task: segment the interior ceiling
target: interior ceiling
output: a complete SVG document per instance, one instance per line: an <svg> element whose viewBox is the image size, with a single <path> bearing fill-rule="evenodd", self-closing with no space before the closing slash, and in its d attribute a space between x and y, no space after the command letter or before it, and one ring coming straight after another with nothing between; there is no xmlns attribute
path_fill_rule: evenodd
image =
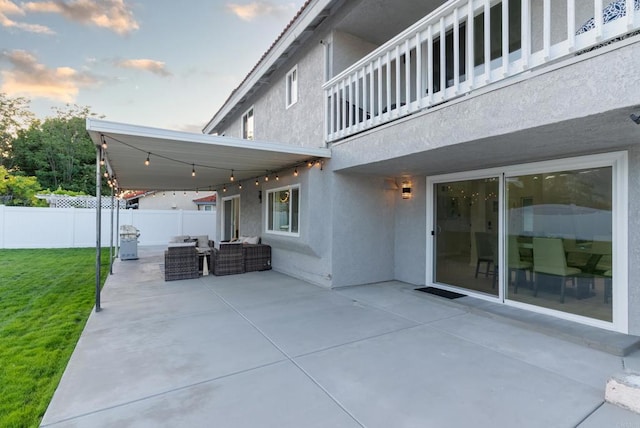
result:
<svg viewBox="0 0 640 428"><path fill-rule="evenodd" d="M346 32L378 45L382 45L390 39L421 19L447 1L441 0L406 1L394 2L387 0L362 0L337 24L336 29ZM384 22L380 22L380 16L384 16Z"/></svg>
<svg viewBox="0 0 640 428"><path fill-rule="evenodd" d="M640 143L640 125L636 125L629 117L632 113L638 113L638 108L626 108L607 112L602 114L570 120L508 134L413 153L392 159L339 169L342 172L390 177L412 176L424 176L488 168L574 156L593 153L623 150Z"/></svg>
<svg viewBox="0 0 640 428"><path fill-rule="evenodd" d="M97 147L103 140L107 143L106 160L121 189L136 190L214 190L224 185L230 186L235 184L252 185L256 178L263 180L266 174L274 178L276 173L282 174L285 168L293 168L297 165L301 166L309 160L330 157L330 151L326 149L311 149L288 145L238 139L149 128L90 119L87 123L87 130ZM150 163L148 167L144 165L148 155ZM234 181L229 180L233 171Z"/></svg>

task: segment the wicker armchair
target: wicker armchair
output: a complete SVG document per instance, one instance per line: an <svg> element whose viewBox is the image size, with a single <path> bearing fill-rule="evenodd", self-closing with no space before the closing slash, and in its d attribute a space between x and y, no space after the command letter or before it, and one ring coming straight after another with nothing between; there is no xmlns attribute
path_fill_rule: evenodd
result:
<svg viewBox="0 0 640 428"><path fill-rule="evenodd" d="M269 245L259 244L243 244L243 251L245 272L271 270L271 248Z"/></svg>
<svg viewBox="0 0 640 428"><path fill-rule="evenodd" d="M241 243L220 243L219 248L213 249L212 260L212 268L214 275L226 275L244 273L245 271L244 267L243 244Z"/></svg>
<svg viewBox="0 0 640 428"><path fill-rule="evenodd" d="M198 255L196 250L195 241L188 243L171 243L165 253L165 281L199 278L199 270Z"/></svg>

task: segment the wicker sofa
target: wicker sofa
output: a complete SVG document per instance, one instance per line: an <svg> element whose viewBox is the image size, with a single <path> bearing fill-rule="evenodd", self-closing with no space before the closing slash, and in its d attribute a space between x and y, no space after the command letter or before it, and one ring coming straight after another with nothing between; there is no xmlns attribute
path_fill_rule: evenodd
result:
<svg viewBox="0 0 640 428"><path fill-rule="evenodd" d="M269 245L261 244L243 244L244 268L245 272L271 270L271 248Z"/></svg>
<svg viewBox="0 0 640 428"><path fill-rule="evenodd" d="M246 272L259 271L267 270L271 269L271 246L262 244L250 244L237 242L231 243L222 243L213 250L211 265L214 275L223 275L238 274Z"/></svg>
<svg viewBox="0 0 640 428"><path fill-rule="evenodd" d="M214 275L226 275L244 273L244 266L243 243L222 243L213 249L211 265Z"/></svg>
<svg viewBox="0 0 640 428"><path fill-rule="evenodd" d="M182 242L180 243L170 243L164 255L165 265L165 281L188 279L197 278L199 275L199 268L198 255L195 242Z"/></svg>

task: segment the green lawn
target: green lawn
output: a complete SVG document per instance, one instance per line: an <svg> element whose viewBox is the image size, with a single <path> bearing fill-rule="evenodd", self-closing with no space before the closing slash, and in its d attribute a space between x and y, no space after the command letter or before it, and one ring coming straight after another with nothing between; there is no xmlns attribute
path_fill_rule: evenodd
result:
<svg viewBox="0 0 640 428"><path fill-rule="evenodd" d="M71 355L94 304L95 292L95 249L46 249L42 250L0 250L0 427L35 427L39 425ZM108 272L108 254L103 251L101 274L103 284Z"/></svg>

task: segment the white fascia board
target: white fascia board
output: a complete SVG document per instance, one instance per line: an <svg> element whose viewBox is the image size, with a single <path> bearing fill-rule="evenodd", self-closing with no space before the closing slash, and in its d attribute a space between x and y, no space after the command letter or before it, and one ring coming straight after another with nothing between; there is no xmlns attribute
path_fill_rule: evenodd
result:
<svg viewBox="0 0 640 428"><path fill-rule="evenodd" d="M308 148L287 144L248 140L239 138L216 136L206 134L194 133L113 122L96 119L86 118L86 128L95 144L100 145L100 134L109 135L113 134L174 141L209 144L226 147L235 147L260 151L276 152L314 157L331 158L331 149L321 148Z"/></svg>
<svg viewBox="0 0 640 428"><path fill-rule="evenodd" d="M236 91L230 98L218 111L204 128L202 133L209 134L221 118L224 118L242 98L246 96L250 89L257 85L262 77L278 60L295 42L302 33L321 13L334 0L319 0L307 7L303 14L298 20L269 52L245 82Z"/></svg>

